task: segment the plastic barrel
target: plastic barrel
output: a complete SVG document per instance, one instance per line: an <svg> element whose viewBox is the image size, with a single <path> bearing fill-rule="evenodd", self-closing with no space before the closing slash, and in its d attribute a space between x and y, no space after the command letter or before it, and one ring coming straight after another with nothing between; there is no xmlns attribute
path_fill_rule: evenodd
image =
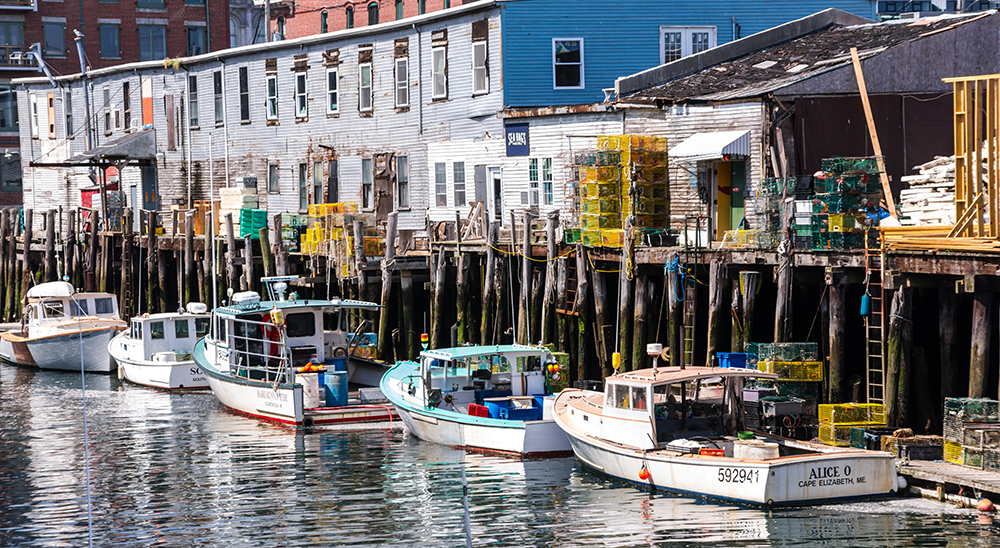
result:
<svg viewBox="0 0 1000 548"><path fill-rule="evenodd" d="M348 384L346 371L327 371L322 378L325 389L326 406L330 407L337 407L346 406L348 401Z"/></svg>

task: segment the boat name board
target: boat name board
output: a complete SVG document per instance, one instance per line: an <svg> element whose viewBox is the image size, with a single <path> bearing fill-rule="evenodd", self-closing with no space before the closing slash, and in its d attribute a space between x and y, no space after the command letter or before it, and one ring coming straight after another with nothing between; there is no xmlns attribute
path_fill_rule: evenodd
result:
<svg viewBox="0 0 1000 548"><path fill-rule="evenodd" d="M289 394L286 392L259 388L255 391L257 392L257 397L262 400L265 406L270 407L280 408L282 407L281 403L287 403Z"/></svg>
<svg viewBox="0 0 1000 548"><path fill-rule="evenodd" d="M192 375L191 382L207 382L207 380L200 368L196 366L190 368L190 374Z"/></svg>
<svg viewBox="0 0 1000 548"><path fill-rule="evenodd" d="M759 470L754 470L742 468L719 468L718 473L718 481L724 483L755 483L759 482Z"/></svg>
<svg viewBox="0 0 1000 548"><path fill-rule="evenodd" d="M850 465L841 466L827 466L810 468L808 479L799 481L797 485L801 488L862 484L867 483L865 476L861 476L851 477L852 469Z"/></svg>

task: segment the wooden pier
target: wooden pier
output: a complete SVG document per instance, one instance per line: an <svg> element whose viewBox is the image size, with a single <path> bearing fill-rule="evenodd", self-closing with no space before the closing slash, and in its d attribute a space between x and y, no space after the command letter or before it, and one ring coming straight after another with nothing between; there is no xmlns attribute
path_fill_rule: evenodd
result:
<svg viewBox="0 0 1000 548"><path fill-rule="evenodd" d="M1000 473L972 468L956 464L939 461L911 461L902 465L899 471L911 485L911 490L923 496L975 506L975 502L981 497L989 498L996 503L1000 501Z"/></svg>

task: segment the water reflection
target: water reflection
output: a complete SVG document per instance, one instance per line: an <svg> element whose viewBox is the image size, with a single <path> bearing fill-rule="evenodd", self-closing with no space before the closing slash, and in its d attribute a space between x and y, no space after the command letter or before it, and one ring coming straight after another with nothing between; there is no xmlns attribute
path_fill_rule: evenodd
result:
<svg viewBox="0 0 1000 548"><path fill-rule="evenodd" d="M524 461L474 454L421 441L408 435L400 425L342 427L305 434L225 412L211 394L170 394L119 383L115 377L92 375L86 377L95 546L383 546L387 545L464 546L461 467L468 477L472 531L475 546L622 546L692 544L751 546L861 546L916 545L991 546L1000 530L996 524L978 522L976 513L929 501L913 499L773 511L710 503L686 497L650 494L581 469L574 458ZM0 546L81 546L87 538L86 496L79 375L56 372L37 372L5 366L0 371Z"/></svg>

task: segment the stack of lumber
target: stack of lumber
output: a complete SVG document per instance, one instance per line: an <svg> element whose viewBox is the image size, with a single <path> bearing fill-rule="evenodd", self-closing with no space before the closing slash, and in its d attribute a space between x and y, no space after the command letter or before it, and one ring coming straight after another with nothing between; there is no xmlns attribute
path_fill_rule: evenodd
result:
<svg viewBox="0 0 1000 548"><path fill-rule="evenodd" d="M948 238L952 225L937 225L935 226L879 227L886 249L898 251L935 251L1000 253L1000 240L985 238Z"/></svg>
<svg viewBox="0 0 1000 548"><path fill-rule="evenodd" d="M902 226L950 225L956 222L955 193L955 156L945 157L940 156L929 162L913 167L920 172L915 175L901 177L901 181L909 183L910 188L900 191L899 220Z"/></svg>

